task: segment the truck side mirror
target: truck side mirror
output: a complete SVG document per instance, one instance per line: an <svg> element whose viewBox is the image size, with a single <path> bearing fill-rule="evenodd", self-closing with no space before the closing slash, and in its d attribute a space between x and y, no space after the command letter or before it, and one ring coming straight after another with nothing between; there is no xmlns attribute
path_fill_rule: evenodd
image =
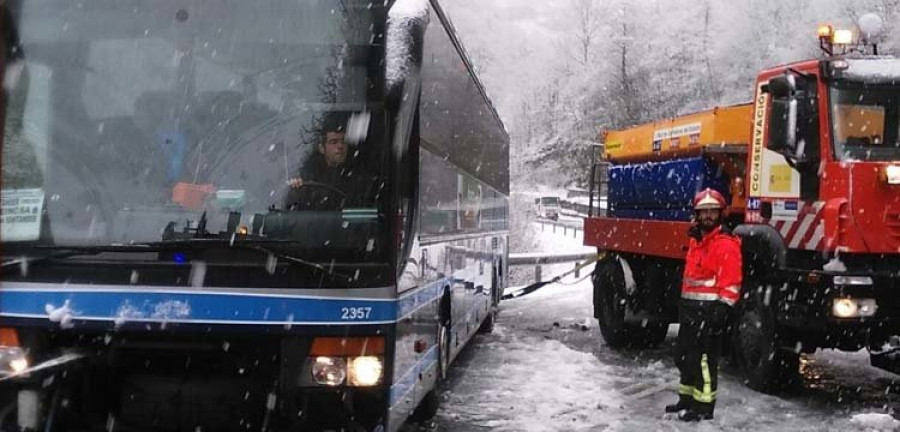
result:
<svg viewBox="0 0 900 432"><path fill-rule="evenodd" d="M771 107L770 116L769 139L768 148L776 152L789 156L795 154L797 145L796 133L797 115L797 100L792 98L790 99L773 99Z"/></svg>
<svg viewBox="0 0 900 432"><path fill-rule="evenodd" d="M770 80L767 89L772 97L769 119L769 139L768 148L789 157L796 154L797 146L797 93L796 77L789 72L784 75L776 77Z"/></svg>
<svg viewBox="0 0 900 432"><path fill-rule="evenodd" d="M766 87L769 93L776 99L785 99L793 97L797 90L797 85L795 77L792 73L788 72L786 74L771 79Z"/></svg>

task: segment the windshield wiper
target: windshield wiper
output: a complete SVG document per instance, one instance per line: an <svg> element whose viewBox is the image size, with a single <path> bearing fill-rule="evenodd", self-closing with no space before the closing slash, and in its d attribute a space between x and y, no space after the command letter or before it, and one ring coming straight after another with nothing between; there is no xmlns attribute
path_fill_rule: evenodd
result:
<svg viewBox="0 0 900 432"><path fill-rule="evenodd" d="M173 240L135 244L135 246L141 246L158 251L168 251L182 249L202 250L211 247L224 247L255 251L292 263L307 266L339 278L349 283L355 279L348 275L335 271L317 263L296 257L271 249L266 245L291 245L296 242L289 241L257 240L243 240L219 238L197 238L195 239Z"/></svg>
<svg viewBox="0 0 900 432"><path fill-rule="evenodd" d="M105 252L126 252L130 253L139 252L155 252L152 248L141 245L102 245L68 246L39 245L31 247L35 250L41 250L50 251L47 254L33 257L25 256L21 258L4 261L0 268L5 269L15 266L25 268L29 265L55 259L65 259L77 256L96 255Z"/></svg>
<svg viewBox="0 0 900 432"><path fill-rule="evenodd" d="M123 245L115 245L57 246L50 245L34 246L32 249L53 251L49 254L33 257L23 256L22 258L5 261L0 268L5 269L16 266L26 269L31 265L55 259L65 259L77 256L96 255L106 252L134 253L161 252L186 249L201 250L212 247L224 247L255 251L284 260L291 263L307 266L339 278L350 283L354 278L348 275L330 269L320 264L299 258L273 250L262 245L280 244L289 245L295 243L290 241L254 240L242 240L215 238L209 239L197 238L194 239L139 243Z"/></svg>

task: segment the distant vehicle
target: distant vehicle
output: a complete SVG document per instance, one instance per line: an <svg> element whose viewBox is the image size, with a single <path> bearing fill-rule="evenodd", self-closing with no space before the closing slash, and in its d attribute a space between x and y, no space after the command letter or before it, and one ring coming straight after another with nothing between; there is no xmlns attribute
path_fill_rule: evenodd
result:
<svg viewBox="0 0 900 432"><path fill-rule="evenodd" d="M534 199L535 212L538 217L554 220L558 220L561 210L561 206L559 197L553 196L546 196L538 198Z"/></svg>
<svg viewBox="0 0 900 432"><path fill-rule="evenodd" d="M115 4L86 0L76 8L62 0L0 1L0 38L17 31L18 37L4 39L2 110L2 277L0 295L0 394L16 392L15 402L0 409L0 430L143 431L397 431L410 416L423 420L435 414L439 398L436 392L450 365L478 331L490 331L507 278L509 168L507 134L438 0L244 1L203 2L124 0ZM322 158L322 170L358 189L308 181L299 186L293 177L312 156Z"/></svg>
<svg viewBox="0 0 900 432"><path fill-rule="evenodd" d="M668 324L675 322L691 216L691 197L704 187L714 187L730 200L728 222L742 239L744 270L742 296L735 311L731 346L750 387L766 391L775 390L798 374L799 355L825 348L848 350L870 349L872 365L898 372L896 335L900 334L900 317L897 270L900 266L900 90L900 59L878 55L871 30L881 28L881 19L868 14L859 20L867 35L825 26L819 28L819 42L826 57L763 70L757 76L753 102L653 122L605 134L605 159L608 163L608 209L605 215L594 207L585 222L585 243L608 253L594 271L594 312L605 340L612 346L657 344L664 339Z"/></svg>

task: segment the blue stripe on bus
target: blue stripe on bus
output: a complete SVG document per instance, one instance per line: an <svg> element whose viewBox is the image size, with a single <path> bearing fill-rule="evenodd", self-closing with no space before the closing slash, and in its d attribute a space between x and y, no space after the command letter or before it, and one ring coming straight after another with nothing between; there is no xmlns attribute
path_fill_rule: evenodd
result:
<svg viewBox="0 0 900 432"><path fill-rule="evenodd" d="M444 287L450 284L451 278L447 277L431 283L411 293L402 295L398 301L399 318L405 317L421 307L437 299L442 295Z"/></svg>
<svg viewBox="0 0 900 432"><path fill-rule="evenodd" d="M439 298L452 278L443 278L394 300L331 298L327 297L291 296L208 292L150 291L133 288L127 290L79 288L46 290L14 289L0 289L0 316L44 318L49 316L48 309L62 308L67 302L73 319L100 321L114 321L257 324L356 324L387 323L401 319Z"/></svg>
<svg viewBox="0 0 900 432"><path fill-rule="evenodd" d="M407 370L403 376L395 381L390 390L390 401L389 406L393 407L408 393L412 390L420 375L436 364L438 360L438 346L433 346L414 364Z"/></svg>
<svg viewBox="0 0 900 432"><path fill-rule="evenodd" d="M64 315L66 306L73 320L162 322L252 324L366 324L394 322L397 317L397 302L393 300L372 300L310 297L299 296L295 297L207 293L152 292L136 290L118 291L93 291L81 289L66 291L33 291L3 290L0 294L0 312L1 316L48 318L53 314Z"/></svg>

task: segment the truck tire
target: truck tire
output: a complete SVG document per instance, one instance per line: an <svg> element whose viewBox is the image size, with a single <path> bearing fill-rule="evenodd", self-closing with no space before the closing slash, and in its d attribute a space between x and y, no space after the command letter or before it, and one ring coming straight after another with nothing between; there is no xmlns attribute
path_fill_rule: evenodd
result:
<svg viewBox="0 0 900 432"><path fill-rule="evenodd" d="M654 348L658 346L663 342L664 342L667 335L669 326L668 323L647 323L642 329L640 338L644 339L644 347L650 348Z"/></svg>
<svg viewBox="0 0 900 432"><path fill-rule="evenodd" d="M777 324L772 309L764 304L762 291L767 290L766 286L759 284L747 284L752 289L755 285L757 292L748 296L743 303L733 330L732 344L734 357L744 377L745 383L752 389L766 393L776 393L799 380L799 354L782 348L778 344Z"/></svg>
<svg viewBox="0 0 900 432"><path fill-rule="evenodd" d="M616 257L611 256L597 263L593 276L594 292L594 314L597 319L602 336L607 345L612 348L650 348L658 346L665 338L668 328L668 324L655 322L627 322L625 318L626 298L624 273L621 265Z"/></svg>

